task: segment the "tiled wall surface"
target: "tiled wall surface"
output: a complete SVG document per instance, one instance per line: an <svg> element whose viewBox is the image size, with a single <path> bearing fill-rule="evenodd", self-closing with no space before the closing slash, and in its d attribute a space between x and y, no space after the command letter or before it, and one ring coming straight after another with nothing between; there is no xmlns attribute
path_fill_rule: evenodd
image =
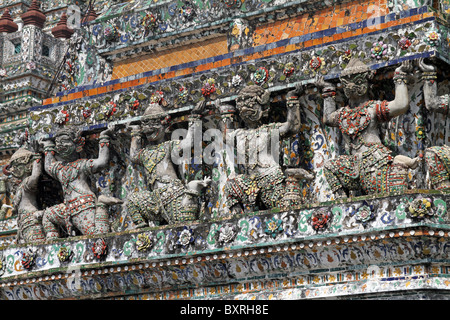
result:
<svg viewBox="0 0 450 320"><path fill-rule="evenodd" d="M113 71L112 79L117 79L153 70L167 68L172 66L191 62L225 54L228 53L226 36L206 40L198 43L195 43L147 55L148 56L141 56L120 62L115 65Z"/></svg>
<svg viewBox="0 0 450 320"><path fill-rule="evenodd" d="M343 4L340 4L326 8L310 14L305 14L280 21L278 21L257 27L253 35L254 46L270 43L285 39L304 35L316 32L347 25L369 19L378 16L383 16L389 13L387 6L387 1L381 0L379 1L355 1ZM351 35L353 31L349 30L341 36L327 37L310 42L305 43L306 48L312 44L318 44L320 40L327 42L341 38L345 38ZM360 28L358 32L359 34L374 30L363 30Z"/></svg>

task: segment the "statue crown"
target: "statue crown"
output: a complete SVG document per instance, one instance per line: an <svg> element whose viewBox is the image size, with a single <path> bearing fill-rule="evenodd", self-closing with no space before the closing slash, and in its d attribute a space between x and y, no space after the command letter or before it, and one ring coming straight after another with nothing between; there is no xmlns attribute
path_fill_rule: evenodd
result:
<svg viewBox="0 0 450 320"><path fill-rule="evenodd" d="M350 62L349 63L340 75L340 77L344 77L350 75L351 75L368 72L370 71L370 68L365 64L357 58L351 58Z"/></svg>

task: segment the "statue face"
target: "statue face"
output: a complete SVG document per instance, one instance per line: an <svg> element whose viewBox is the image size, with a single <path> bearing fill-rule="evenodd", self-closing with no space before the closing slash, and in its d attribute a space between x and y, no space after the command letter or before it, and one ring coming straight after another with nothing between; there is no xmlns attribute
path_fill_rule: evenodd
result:
<svg viewBox="0 0 450 320"><path fill-rule="evenodd" d="M71 136L67 134L63 134L55 138L55 148L58 155L59 156L64 159L70 159L76 152L77 145Z"/></svg>
<svg viewBox="0 0 450 320"><path fill-rule="evenodd" d="M369 85L366 75L366 73L359 73L361 74L349 75L342 78L341 77L341 81L343 85L344 92L347 98L358 98L365 95L367 93Z"/></svg>
<svg viewBox="0 0 450 320"><path fill-rule="evenodd" d="M161 123L160 119L143 119L142 121L142 125L141 125L143 132L146 136L148 141L157 141L161 139L164 135L164 127Z"/></svg>
<svg viewBox="0 0 450 320"><path fill-rule="evenodd" d="M21 180L30 175L32 170L32 164L31 157L22 157L16 159L11 162L8 168L8 170L12 175L15 178Z"/></svg>
<svg viewBox="0 0 450 320"><path fill-rule="evenodd" d="M239 111L240 116L247 125L251 125L258 124L265 114L263 108L257 101L257 96L253 97L247 97L239 99L240 98L236 99L236 104Z"/></svg>

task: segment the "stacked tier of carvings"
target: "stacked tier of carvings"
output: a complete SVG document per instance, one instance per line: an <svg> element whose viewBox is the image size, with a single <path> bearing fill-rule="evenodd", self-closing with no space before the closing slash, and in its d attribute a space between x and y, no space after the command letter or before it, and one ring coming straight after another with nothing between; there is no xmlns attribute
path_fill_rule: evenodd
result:
<svg viewBox="0 0 450 320"><path fill-rule="evenodd" d="M415 22L402 27L402 35L390 29L382 34L369 34L363 47L353 41L337 43L310 50L299 50L291 55L280 55L273 49L264 50L264 57L276 54L275 57L247 64L224 65L210 76L196 74L197 69L187 68L193 75L169 82L157 82L162 78L169 80L173 71L142 78L86 90L82 86L73 93L65 93L47 101L62 101L52 106L38 107L31 111L31 132L37 134L42 130L50 133L59 127L71 124L82 127L86 125L100 126L109 121L127 121L131 117L142 115L145 105L150 101L165 102L170 101L174 104L166 107L170 112L183 114L183 110L208 96L212 99L236 94L245 83L252 83L267 89L279 85L289 87L301 80L309 79L317 74L326 75L342 72L352 57L358 57L368 64L393 63L400 59L447 47L442 35L436 31L437 24L422 20L432 18L432 14L425 17L426 7L402 15L402 19L395 21L395 17L381 19L389 26L397 26L403 18L405 23ZM306 107L301 109L302 129L296 138L283 140L283 164L290 166L301 164L317 172L314 184L305 184L300 192L306 197L310 188L317 197L313 199L321 201L332 199L332 194L324 178L323 163L339 151L339 134L319 120L323 112L312 94L302 96ZM414 158L417 150L423 150L424 128L419 99L422 91L417 84L411 91L411 110L383 126L384 142L397 151ZM113 155L113 162L121 164L112 168L98 183L104 193L114 192L124 199L129 191L146 189L141 173L133 168L127 154L129 138L114 142L119 156ZM223 216L228 214L224 190L227 178L233 173L235 168L224 163L208 166L197 166L191 163L180 169L185 180L201 179L203 175L212 175L213 188L207 189L206 208L207 216ZM408 177L414 187L424 183L421 170L409 170ZM445 119L442 124L434 123L437 130L428 130L434 138L436 144L442 143L449 130L442 130L444 136L438 137L432 132L439 132L438 125L445 127ZM251 54L240 52L248 59L253 59L263 51L254 49ZM220 126L214 120L203 124L208 128ZM378 80L389 79L389 75L378 74ZM271 114L271 119L284 118L275 112ZM390 95L390 88L384 88L381 95ZM122 177L127 170L126 178L119 181L113 177ZM67 102L76 97L75 103ZM113 94L104 91L117 90ZM183 121L185 117L181 116L177 120ZM337 101L342 101L337 92ZM134 91L126 90L134 86Z"/></svg>
<svg viewBox="0 0 450 320"><path fill-rule="evenodd" d="M131 143L126 153L116 154L110 163L110 149L112 144L121 145L127 140L119 137L128 131L111 124L99 136L98 158L94 159L79 159L85 140L80 133L67 127L56 132L53 136L39 139L41 147L33 140L14 154L5 172L11 175L11 182L17 186L14 207L18 215L19 237L26 243L61 237L64 230L69 236L76 234L101 234L111 230L107 207L126 202L123 212L131 217L130 229L154 225L180 223L200 219L207 219L203 189L225 200L225 216L231 217L260 209L287 208L304 204L306 197L299 192L302 181L312 180L315 176L301 167L309 161L306 150L297 150L297 161L286 163L284 172L275 153L267 153L272 136L297 137L297 148L302 149L298 135L302 126L300 110L306 110L304 86L298 85L286 94L287 106L285 121L267 123L270 106L270 93L257 85L245 86L236 97L236 106L211 104L220 116L215 126L221 128L225 145L216 140L212 168L220 169L227 173L221 176L222 187L212 184L204 164L193 179L179 179L186 165L197 165L192 158L184 158L185 162L176 160L181 151L186 155L192 145L201 142L195 132L201 124L201 117L209 114L205 107L213 85L203 87L206 99L198 103L189 116L189 126L186 137L180 141L175 139L166 140L165 135L174 124L163 107L167 102L159 95L153 96L142 117L126 124L131 134ZM393 100L370 100L368 91L373 72L358 59L352 58L342 73L340 79L349 105L336 110L336 87L319 76L313 84L321 90L323 102L323 121L325 125L338 127L343 139L343 149L346 154L325 161L324 176L335 197L344 197L354 194L368 194L390 192L404 192L410 187L409 172L417 169L425 157L429 188L445 191L450 189L449 173L450 149L447 145L428 148L413 158L394 152L382 143L379 125L407 112L410 105L408 86L414 66L421 77L415 81L422 82L426 109L448 115L448 95L437 96L436 68L420 59L414 62L409 59L394 70L395 95ZM109 165L111 182L116 176L129 181L130 194L123 194L117 199L106 192L97 198L88 178ZM42 149L45 157L45 173L62 184L62 203L47 207L39 207L38 181L42 173ZM318 229L326 228L329 212L322 212L312 220ZM417 215L425 215L432 204L429 200L417 201ZM138 164L139 170L133 170L131 164L128 178L124 171L126 161ZM425 175L415 175L415 185L425 186ZM276 232L280 226L274 221L267 227ZM109 193L118 192L111 183ZM239 162L239 153L246 160ZM122 169L114 169L115 162ZM139 177L140 171L146 179ZM203 155L205 162L208 152Z"/></svg>
<svg viewBox="0 0 450 320"><path fill-rule="evenodd" d="M14 22L10 12L14 7L6 7L0 19L0 29L2 33L2 60L0 64L0 77L2 81L2 94L5 94L7 102L0 105L0 112L8 114L18 110L23 110L31 105L40 103L45 92L50 92L54 87L53 83L55 75L59 73L58 69L64 65L66 72L60 80L59 87L64 88L66 82L77 83L71 76L75 67L70 62L74 60L86 62L86 67L78 66L77 72L94 82L92 73L96 72L95 81L102 81L102 70L109 69L103 67L106 63L91 46L86 46L81 50L78 34L72 38L71 51L67 51L67 40L75 31L68 27L91 20L91 16L73 11L72 9L64 11L69 3L64 3L62 7L45 13L45 5L41 5L37 0L33 0L26 10L12 13L17 18ZM56 16L59 21L54 25L48 21ZM92 70L88 68L94 61L97 68ZM48 6L57 2L52 1ZM86 56L83 50L89 53ZM24 25L20 29L19 24Z"/></svg>
<svg viewBox="0 0 450 320"><path fill-rule="evenodd" d="M112 78L115 79L139 73L134 70L155 70L181 63L196 61L199 57L189 60L190 54L175 61L177 54L164 54L163 46L177 47L181 44L202 41L201 37L219 36L228 33L224 48L239 55L240 49L255 48L260 49L245 54L245 58L231 56L232 60L242 59L246 61L263 57L261 46L275 43L279 41L291 39L287 47L306 48L372 32L406 23L410 23L431 15L426 7L407 9L399 18L389 11L386 1L377 1L373 4L363 4L354 1L335 5L316 12L314 15L304 14L288 19L283 18L273 23L264 23L271 15L262 16L263 21L253 21L252 14L263 8L270 11L276 3L257 3L247 4L246 12L248 19L241 18L230 21L229 16L237 16L242 8L226 7L208 3L167 3L116 15L106 16L91 22L88 26L80 29L83 34L84 45L91 49L69 60L74 70L68 70L64 76L64 90L95 81L100 82L111 76L111 70L106 69L104 78L94 79L85 75L88 70L95 68L102 72L106 63L99 66L93 60L93 49L110 56L115 62ZM413 32L408 32L403 35L394 35L392 40L390 36L382 40L389 48L376 53L378 59L384 60L396 53L397 42L402 38L402 42L410 43L401 47L402 55L424 50L422 40ZM354 45L340 52L338 49L331 61L319 62L320 72L339 71L347 62L340 57L358 54L363 48ZM205 70L231 64L215 56L214 63L200 70ZM157 51L157 56L140 57L150 49ZM316 54L312 51L310 59L317 57L327 58L320 51ZM218 16L222 32L210 28L217 23ZM287 65L284 78L289 78L293 73ZM307 40L298 43L291 41L302 36ZM285 52L270 45L272 53ZM203 59L212 58L207 47ZM127 57L141 56L132 64ZM198 28L198 33L187 33L183 31ZM222 55L218 45L216 55ZM370 59L371 53L363 55ZM359 15L355 12L370 12ZM125 58L129 62L120 62ZM414 14L407 13L410 9ZM282 5L287 7L289 2ZM68 77L73 79L67 82ZM375 43L375 38L370 45ZM149 48L143 44L149 44Z"/></svg>

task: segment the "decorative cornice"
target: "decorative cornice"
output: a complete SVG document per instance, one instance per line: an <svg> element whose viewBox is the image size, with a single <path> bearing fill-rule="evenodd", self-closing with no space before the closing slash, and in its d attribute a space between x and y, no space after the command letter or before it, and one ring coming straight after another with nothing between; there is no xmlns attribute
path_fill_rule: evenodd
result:
<svg viewBox="0 0 450 320"><path fill-rule="evenodd" d="M44 243L12 245L1 249L4 260L12 260L2 264L0 283L23 281L36 277L57 275L77 267L88 272L112 268L116 270L142 264L149 268L169 268L186 266L197 263L205 263L214 268L214 261L239 261L243 259L249 263L254 259L270 258L270 264L278 265L276 255L289 255L296 261L289 270L293 275L324 268L356 268L361 265L392 263L405 263L422 259L448 260L446 241L450 228L447 210L450 204L450 193L426 192L419 190L400 195L377 195L305 206L283 212L261 212L229 219L218 219L208 222L197 221L186 224L148 228L97 235L75 237L50 241ZM327 210L331 217L323 231L315 231L311 218L315 213ZM411 208L415 200L425 198L432 204L427 214L421 218L415 217ZM33 252L35 265L28 271L19 266L22 257L15 252ZM99 238L107 244L106 255L100 258L93 257L91 247ZM359 221L357 211L366 204L373 205L373 218ZM57 253L62 246L73 253L72 258L64 262L58 260ZM234 277L246 279L258 275L258 270L246 269ZM263 274L276 274L283 271L269 268ZM275 231L268 227L275 221L281 226ZM184 241L183 233L190 233L192 240ZM420 242L421 250L415 250L416 242ZM310 263L301 262L303 258L309 259ZM344 253L342 248L347 248L348 252ZM388 202L391 209L386 211Z"/></svg>

